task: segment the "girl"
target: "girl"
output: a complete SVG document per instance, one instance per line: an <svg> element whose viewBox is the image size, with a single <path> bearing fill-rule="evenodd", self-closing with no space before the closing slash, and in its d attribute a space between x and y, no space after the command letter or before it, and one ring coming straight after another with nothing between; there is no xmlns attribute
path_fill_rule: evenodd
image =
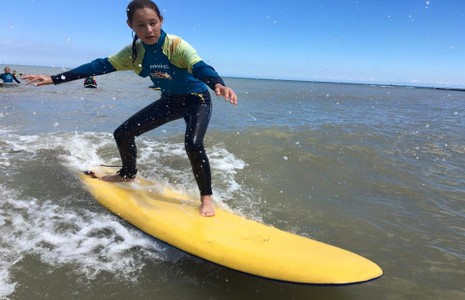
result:
<svg viewBox="0 0 465 300"><path fill-rule="evenodd" d="M203 144L204 137L210 120L212 104L207 86L214 90L217 96L222 96L232 104L237 105L237 96L231 88L227 87L222 79L213 68L205 63L188 43L176 36L165 33L162 29L163 18L157 5L149 0L132 0L127 7L127 24L133 31L134 37L132 45L126 47L116 54L103 59L97 59L74 69L54 76L42 75L29 75L21 77L29 83L37 86L62 83L83 78L94 75L99 75L122 70L131 70L143 77L150 77L154 84L161 88L161 98L136 113L117 128L114 132L114 136L122 161L122 167L115 175L105 176L101 180L112 182L127 182L133 180L137 174L136 162L137 150L134 138L170 121L183 118L186 124L185 141L185 148L191 164L200 192L200 215L209 217L215 214L212 196L210 165Z"/></svg>

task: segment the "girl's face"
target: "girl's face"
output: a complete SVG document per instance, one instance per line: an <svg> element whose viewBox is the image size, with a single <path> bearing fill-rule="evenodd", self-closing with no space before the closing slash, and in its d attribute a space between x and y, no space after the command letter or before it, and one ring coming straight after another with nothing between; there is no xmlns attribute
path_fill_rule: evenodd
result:
<svg viewBox="0 0 465 300"><path fill-rule="evenodd" d="M160 37L161 31L162 20L153 9L147 8L142 8L134 11L133 18L132 22L127 22L129 27L135 31L137 35L145 44L152 45L156 43Z"/></svg>

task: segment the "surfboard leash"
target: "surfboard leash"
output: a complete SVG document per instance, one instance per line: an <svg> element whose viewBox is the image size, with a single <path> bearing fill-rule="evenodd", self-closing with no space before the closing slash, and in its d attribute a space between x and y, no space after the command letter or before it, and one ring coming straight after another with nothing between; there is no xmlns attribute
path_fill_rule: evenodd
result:
<svg viewBox="0 0 465 300"><path fill-rule="evenodd" d="M84 173L84 174L92 177L93 178L99 178L95 173L95 172L88 170L82 172ZM118 168L122 168L122 166L116 165L110 165L100 164L101 167Z"/></svg>
<svg viewBox="0 0 465 300"><path fill-rule="evenodd" d="M83 171L85 175L91 176L93 178L98 178L98 176L94 173L96 172L90 171Z"/></svg>

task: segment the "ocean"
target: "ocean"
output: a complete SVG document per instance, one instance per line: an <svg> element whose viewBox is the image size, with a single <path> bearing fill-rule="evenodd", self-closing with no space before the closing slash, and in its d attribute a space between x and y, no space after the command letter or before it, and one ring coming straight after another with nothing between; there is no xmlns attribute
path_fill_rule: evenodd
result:
<svg viewBox="0 0 465 300"><path fill-rule="evenodd" d="M205 142L212 168L214 196L217 204L246 217L278 228L337 246L365 256L380 265L385 273L381 279L358 285L334 287L301 285L271 281L230 270L189 255L143 233L100 206L79 182L77 172L99 164L119 165L118 153L112 135L113 130L132 114L158 98L159 92L148 88L149 81L126 71L97 77L98 89L84 89L81 81L52 86L37 87L24 85L0 90L0 299L394 299L465 299L465 134L465 92L417 88L252 79L224 78L238 94L240 104L236 107L213 95L213 114ZM197 198L198 192L183 145L184 123L180 119L137 138L140 175ZM59 68L11 66L20 72L54 74L61 72Z"/></svg>

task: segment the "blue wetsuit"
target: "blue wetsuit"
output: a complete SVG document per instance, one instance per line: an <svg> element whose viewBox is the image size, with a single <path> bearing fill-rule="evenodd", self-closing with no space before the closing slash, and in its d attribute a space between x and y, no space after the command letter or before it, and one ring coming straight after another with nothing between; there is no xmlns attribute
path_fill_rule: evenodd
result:
<svg viewBox="0 0 465 300"><path fill-rule="evenodd" d="M189 44L180 38L162 31L159 41L153 45L147 45L138 40L136 44L137 56L134 61L132 46L127 46L118 53L107 58L98 59L67 72L52 76L52 80L55 84L87 77L91 75L100 75L121 70L131 70L140 76L150 78L154 84L161 89L161 98L133 115L115 130L114 135L122 161L122 168L119 172L120 176L131 178L137 174L136 163L137 150L135 142L135 137L173 120L182 118L186 121L185 146L201 195L212 195L210 165L204 148L203 141L210 119L212 108L210 96L206 84L213 90L218 83L225 86L224 82L214 69L203 61Z"/></svg>
<svg viewBox="0 0 465 300"><path fill-rule="evenodd" d="M16 83L20 83L20 81L11 73L3 73L1 74L0 75L0 79L2 79L3 83L13 83L14 80Z"/></svg>

